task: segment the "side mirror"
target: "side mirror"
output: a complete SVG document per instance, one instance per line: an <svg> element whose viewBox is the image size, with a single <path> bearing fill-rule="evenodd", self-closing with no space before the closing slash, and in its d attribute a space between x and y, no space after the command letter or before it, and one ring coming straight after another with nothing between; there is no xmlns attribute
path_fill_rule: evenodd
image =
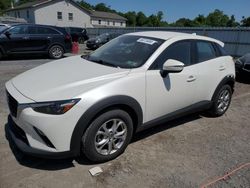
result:
<svg viewBox="0 0 250 188"><path fill-rule="evenodd" d="M4 34L6 35L6 37L10 38L11 33L8 31L7 30Z"/></svg>
<svg viewBox="0 0 250 188"><path fill-rule="evenodd" d="M178 73L182 71L184 67L184 63L181 62L176 60L170 59L168 59L163 65L163 67L161 71L162 78L163 77L167 77L165 76L169 73Z"/></svg>

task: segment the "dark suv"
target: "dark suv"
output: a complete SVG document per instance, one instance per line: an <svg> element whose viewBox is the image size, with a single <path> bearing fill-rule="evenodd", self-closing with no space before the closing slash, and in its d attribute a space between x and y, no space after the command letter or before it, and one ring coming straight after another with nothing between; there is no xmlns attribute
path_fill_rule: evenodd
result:
<svg viewBox="0 0 250 188"><path fill-rule="evenodd" d="M71 36L67 32L65 28L50 26L30 24L16 24L6 28L0 32L0 57L15 54L42 54L40 53L48 54L51 58L58 59L62 57L64 53L71 52L72 44Z"/></svg>

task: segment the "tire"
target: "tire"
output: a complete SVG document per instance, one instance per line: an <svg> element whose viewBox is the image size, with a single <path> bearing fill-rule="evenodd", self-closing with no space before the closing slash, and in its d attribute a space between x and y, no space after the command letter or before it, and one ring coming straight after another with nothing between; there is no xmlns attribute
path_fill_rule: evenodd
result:
<svg viewBox="0 0 250 188"><path fill-rule="evenodd" d="M228 85L223 85L216 93L214 98L212 106L209 112L213 117L217 117L221 116L226 112L230 105L232 96L232 88Z"/></svg>
<svg viewBox="0 0 250 188"><path fill-rule="evenodd" d="M3 57L3 54L1 50L0 51L0 59L4 58Z"/></svg>
<svg viewBox="0 0 250 188"><path fill-rule="evenodd" d="M85 40L83 37L79 37L78 42L80 44L84 44Z"/></svg>
<svg viewBox="0 0 250 188"><path fill-rule="evenodd" d="M54 59L58 59L62 58L64 53L64 49L59 45L53 45L51 48L50 46L49 53L50 58Z"/></svg>
<svg viewBox="0 0 250 188"><path fill-rule="evenodd" d="M132 137L133 131L133 123L131 118L128 113L122 110L116 109L117 110L112 110L104 113L97 117L90 125L85 132L82 138L82 151L85 156L90 160L94 162L103 162L111 160L115 158L124 152ZM116 125L118 129L112 129ZM114 145L111 144L114 143Z"/></svg>

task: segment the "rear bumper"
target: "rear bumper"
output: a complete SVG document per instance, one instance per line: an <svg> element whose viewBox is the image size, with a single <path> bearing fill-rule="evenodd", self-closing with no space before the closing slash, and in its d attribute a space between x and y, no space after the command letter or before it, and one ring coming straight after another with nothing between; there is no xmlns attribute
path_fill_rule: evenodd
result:
<svg viewBox="0 0 250 188"><path fill-rule="evenodd" d="M21 131L23 130L19 128L12 119L10 115L8 117L8 123L6 127L6 135L11 145L13 143L16 147L24 153L29 155L41 158L58 159L73 157L74 156L73 152L69 151L63 152L52 152L34 148L32 148L29 144L24 132Z"/></svg>

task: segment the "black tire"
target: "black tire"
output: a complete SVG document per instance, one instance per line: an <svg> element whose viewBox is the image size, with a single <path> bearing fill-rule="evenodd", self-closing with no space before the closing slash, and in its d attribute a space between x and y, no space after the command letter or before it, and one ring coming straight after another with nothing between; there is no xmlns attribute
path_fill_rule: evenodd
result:
<svg viewBox="0 0 250 188"><path fill-rule="evenodd" d="M117 109L113 109L115 110L108 111L102 114L93 121L87 129L84 134L82 138L82 151L85 156L90 160L94 162L103 162L111 160L122 154L131 140L133 132L133 123L131 118L128 113L122 110ZM126 129L126 134L123 139L120 140L124 143L122 143L119 149L115 150L117 151L111 150L115 153L104 154L101 154L96 147L97 135L99 134L96 132L100 131L105 123L113 120L114 119L118 119L124 122L123 127L125 123ZM104 145L104 147L102 148L108 147L109 147L110 139L112 138L108 138L108 143ZM108 122L106 125L107 128L108 124ZM103 136L103 140L104 138L106 136ZM107 152L108 152L108 148L107 148Z"/></svg>
<svg viewBox="0 0 250 188"><path fill-rule="evenodd" d="M64 53L64 49L59 45L54 45L50 47L49 52L49 57L53 59L58 59L62 58Z"/></svg>
<svg viewBox="0 0 250 188"><path fill-rule="evenodd" d="M79 37L78 42L80 44L84 44L85 40L83 37Z"/></svg>
<svg viewBox="0 0 250 188"><path fill-rule="evenodd" d="M216 91L212 106L209 112L210 115L214 117L218 117L221 116L226 112L230 105L232 96L232 88L228 85L224 85L217 91ZM224 105L223 109L222 106L220 109L219 105L222 100L222 98L221 100L223 94L226 94L224 93L228 94L228 100L222 101L224 101Z"/></svg>

